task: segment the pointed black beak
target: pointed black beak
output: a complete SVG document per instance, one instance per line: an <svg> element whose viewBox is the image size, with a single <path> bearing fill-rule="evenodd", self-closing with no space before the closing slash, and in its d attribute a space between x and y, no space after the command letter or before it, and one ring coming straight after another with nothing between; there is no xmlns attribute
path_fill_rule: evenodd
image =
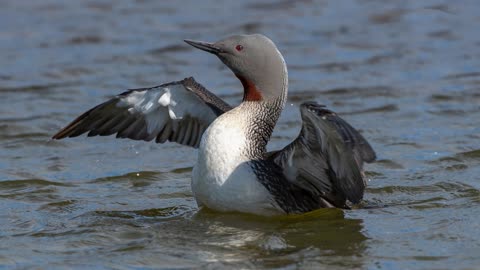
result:
<svg viewBox="0 0 480 270"><path fill-rule="evenodd" d="M194 47L199 49L216 55L224 52L223 50L215 46L214 44L200 41L196 41L185 39L184 41L188 44Z"/></svg>

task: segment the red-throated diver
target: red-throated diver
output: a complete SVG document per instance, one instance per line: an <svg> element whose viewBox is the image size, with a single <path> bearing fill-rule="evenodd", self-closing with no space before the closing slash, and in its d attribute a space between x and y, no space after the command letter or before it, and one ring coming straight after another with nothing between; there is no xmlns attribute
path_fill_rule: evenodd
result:
<svg viewBox="0 0 480 270"><path fill-rule="evenodd" d="M363 172L363 163L375 161L375 152L361 134L333 112L314 102L303 103L300 108L303 122L299 136L282 150L266 153L266 146L286 101L288 86L287 67L281 54L271 40L261 34L232 36L214 43L185 40L190 45L213 54L229 67L242 83L244 89L243 102L238 106L233 108L190 78L150 88L136 89L125 92L108 101L93 108L81 115L66 127L54 135L53 139L78 136L88 131L88 136L117 134L117 138L126 138L163 143L167 140L199 148L197 161L192 174L192 190L198 204L219 211L235 211L266 215L301 213L325 207L347 208L347 202L357 203L362 199L366 185Z"/></svg>

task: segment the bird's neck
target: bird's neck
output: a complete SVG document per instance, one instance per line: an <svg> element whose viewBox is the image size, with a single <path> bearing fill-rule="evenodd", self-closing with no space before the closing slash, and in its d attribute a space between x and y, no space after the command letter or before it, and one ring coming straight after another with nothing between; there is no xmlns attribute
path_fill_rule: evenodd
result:
<svg viewBox="0 0 480 270"><path fill-rule="evenodd" d="M247 154L250 159L258 159L263 157L266 151L266 147L271 137L274 128L284 107L284 101L281 97L273 101L243 101L238 108L245 117L244 128L244 132L247 145Z"/></svg>
<svg viewBox="0 0 480 270"><path fill-rule="evenodd" d="M271 136L275 126L285 105L288 89L288 76L287 67L282 55L277 51L278 55L270 60L271 62L267 65L267 68L259 66L253 67L248 70L249 74L240 74L234 72L243 85L244 93L242 103L234 110L241 116L246 142L247 156L252 159L263 157L266 151L266 146Z"/></svg>
<svg viewBox="0 0 480 270"><path fill-rule="evenodd" d="M283 101L282 104L283 106L287 96L288 88L288 74L287 67L282 55L278 51L278 57L274 58L270 62L265 69L265 66L254 67L243 73L238 73L234 71L235 74L242 84L244 91L243 102L253 101L260 102L275 102L280 99Z"/></svg>
<svg viewBox="0 0 480 270"><path fill-rule="evenodd" d="M238 108L245 117L246 132L245 134L248 145L248 156L253 159L263 157L266 151L267 144L271 137L274 128L285 105L288 89L288 81L285 69L283 76L279 77L277 82L262 84L259 85L240 77L239 78L244 88L244 94L242 102ZM275 89L260 88L262 87L279 87Z"/></svg>

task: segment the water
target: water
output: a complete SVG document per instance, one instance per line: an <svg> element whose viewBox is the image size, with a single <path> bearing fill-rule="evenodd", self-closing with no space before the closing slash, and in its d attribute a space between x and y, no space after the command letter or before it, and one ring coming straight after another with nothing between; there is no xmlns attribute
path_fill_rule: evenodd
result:
<svg viewBox="0 0 480 270"><path fill-rule="evenodd" d="M0 26L0 268L104 268L127 269L177 268L340 269L474 269L480 267L480 165L480 31L480 7L477 1L286 1L272 2L242 1L212 1L173 3L162 1L51 1L1 1ZM49 137L83 111L129 88L150 86L191 76L234 105L241 99L239 82L218 60L183 43L184 38L213 41L230 34L260 32L271 37L282 51L289 66L290 88L289 102L275 131L270 148L279 148L291 141L299 131L298 105L303 101L315 100L338 112L362 132L377 152L379 161L366 167L370 179L364 203L353 211L323 210L297 217L269 219L237 214L221 214L197 210L190 188L191 167L197 157L194 150L173 144L160 145L101 137L51 141Z"/></svg>

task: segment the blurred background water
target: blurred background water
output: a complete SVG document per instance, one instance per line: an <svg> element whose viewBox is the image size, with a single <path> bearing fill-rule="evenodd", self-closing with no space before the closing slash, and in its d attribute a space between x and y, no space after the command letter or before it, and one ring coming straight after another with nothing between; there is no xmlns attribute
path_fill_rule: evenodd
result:
<svg viewBox="0 0 480 270"><path fill-rule="evenodd" d="M147 269L223 268L290 269L477 269L480 265L480 94L480 4L474 0L381 1L377 0L313 1L152 1L147 0L59 1L3 1L0 7L0 268ZM269 147L275 149L286 145L297 135L300 126L298 106L302 101L314 100L336 111L360 130L377 151L379 161L366 167L370 180L364 203L353 211L327 210L292 218L267 219L236 214L220 214L197 210L190 188L191 167L197 158L195 150L173 144L162 145L103 137L50 141L51 135L85 110L126 89L152 86L192 76L231 104L238 104L241 98L241 84L216 58L196 50L183 43L184 38L214 41L232 33L257 33L268 35L283 53L289 67L290 89L289 100Z"/></svg>

